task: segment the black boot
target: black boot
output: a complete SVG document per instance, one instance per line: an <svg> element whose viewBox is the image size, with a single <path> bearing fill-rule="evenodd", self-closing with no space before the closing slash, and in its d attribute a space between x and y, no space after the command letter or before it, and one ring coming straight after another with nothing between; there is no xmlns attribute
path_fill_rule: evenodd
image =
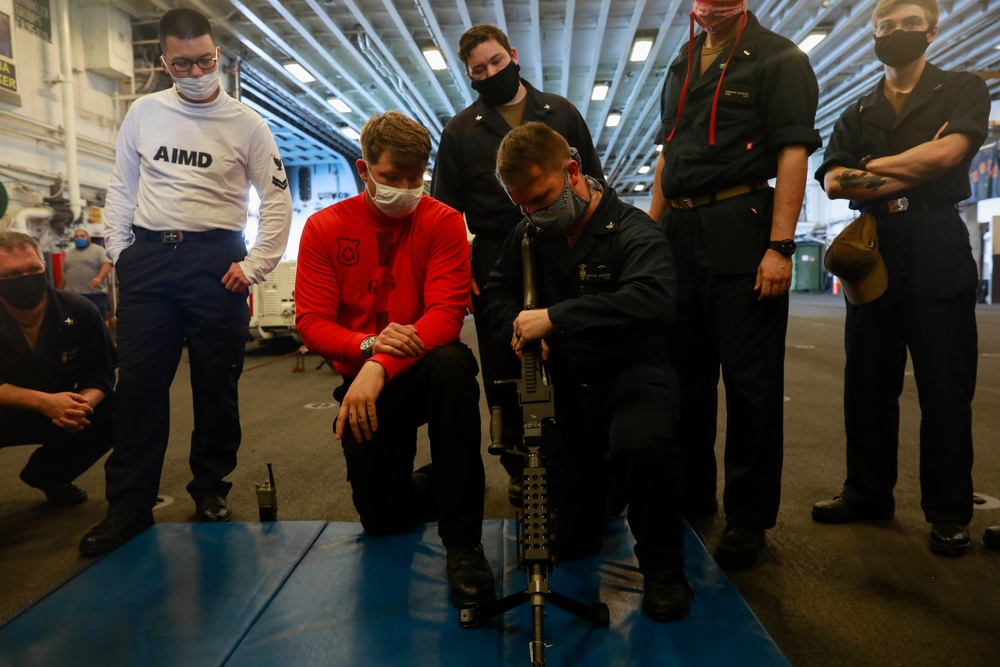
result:
<svg viewBox="0 0 1000 667"><path fill-rule="evenodd" d="M102 522L96 526L82 538L79 547L81 555L88 557L98 556L116 549L149 527L154 523L151 515L145 519L136 519L114 514L108 514Z"/></svg>
<svg viewBox="0 0 1000 667"><path fill-rule="evenodd" d="M482 544L471 547L447 547L447 575L452 603L459 608L467 604L475 604L490 601L496 598L494 576L492 570L484 555Z"/></svg>
<svg viewBox="0 0 1000 667"><path fill-rule="evenodd" d="M718 565L725 569L743 569L754 565L758 560L764 544L764 530L753 530L737 526L730 525L725 528L715 551L715 559Z"/></svg>
<svg viewBox="0 0 1000 667"><path fill-rule="evenodd" d="M642 610L648 617L657 622L668 622L678 620L687 615L694 597L693 592L684 575L669 579L659 579L651 577L644 577L644 591L642 601Z"/></svg>

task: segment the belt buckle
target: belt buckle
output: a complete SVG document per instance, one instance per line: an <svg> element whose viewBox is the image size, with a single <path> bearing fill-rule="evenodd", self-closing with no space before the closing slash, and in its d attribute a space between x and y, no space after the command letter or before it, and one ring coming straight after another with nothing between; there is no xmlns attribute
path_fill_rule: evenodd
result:
<svg viewBox="0 0 1000 667"><path fill-rule="evenodd" d="M887 211L891 214L907 211L909 207L909 202L907 197L903 197L887 201Z"/></svg>
<svg viewBox="0 0 1000 667"><path fill-rule="evenodd" d="M690 197L682 197L678 199L679 204L680 204L679 208L689 210L695 208L694 200Z"/></svg>
<svg viewBox="0 0 1000 667"><path fill-rule="evenodd" d="M180 231L168 231L161 233L161 242L166 243L179 243L183 241L183 233Z"/></svg>

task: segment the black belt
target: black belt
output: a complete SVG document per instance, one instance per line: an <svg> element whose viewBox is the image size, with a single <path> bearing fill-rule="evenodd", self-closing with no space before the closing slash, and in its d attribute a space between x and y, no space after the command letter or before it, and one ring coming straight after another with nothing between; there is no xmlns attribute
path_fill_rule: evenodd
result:
<svg viewBox="0 0 1000 667"><path fill-rule="evenodd" d="M897 198L875 202L864 209L878 216L891 215L908 211L923 210L939 210L946 209L957 210L957 204L934 200L925 200L913 199L906 197Z"/></svg>
<svg viewBox="0 0 1000 667"><path fill-rule="evenodd" d="M138 227L132 227L136 240L152 243L174 244L186 242L221 242L243 237L242 231L226 230L186 231L179 230L161 231L156 231Z"/></svg>
<svg viewBox="0 0 1000 667"><path fill-rule="evenodd" d="M703 195L692 197L685 197L667 198L667 203L671 208L688 210L727 199L764 189L769 187L767 180L755 183L736 185Z"/></svg>

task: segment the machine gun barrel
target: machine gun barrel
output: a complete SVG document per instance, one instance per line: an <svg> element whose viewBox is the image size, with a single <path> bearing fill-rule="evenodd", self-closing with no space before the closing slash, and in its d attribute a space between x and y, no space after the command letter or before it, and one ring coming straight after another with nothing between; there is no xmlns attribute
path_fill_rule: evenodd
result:
<svg viewBox="0 0 1000 667"><path fill-rule="evenodd" d="M544 438L543 428L555 421L554 392L543 362L541 341L534 341L521 348L522 375L516 382L519 402L522 408L524 457L522 506L517 515L518 564L528 574L528 584L525 589L491 602L468 605L460 610L460 622L463 627L476 627L486 620L524 603L530 604L532 609L532 639L529 646L531 667L545 667L544 621L546 600L600 628L609 625L608 607L600 602L588 605L549 589L548 576L555 564L556 536L553 514L548 505L548 485L547 472L541 450ZM526 226L521 243L524 311L538 307L538 296L533 266L531 230ZM499 407L492 407L489 452L497 455L506 451L501 440L502 430L502 415Z"/></svg>

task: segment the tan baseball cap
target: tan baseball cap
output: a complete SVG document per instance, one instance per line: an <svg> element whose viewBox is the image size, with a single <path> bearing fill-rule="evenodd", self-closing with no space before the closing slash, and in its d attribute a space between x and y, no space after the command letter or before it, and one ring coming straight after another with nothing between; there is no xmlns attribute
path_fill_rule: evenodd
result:
<svg viewBox="0 0 1000 667"><path fill-rule="evenodd" d="M874 301L886 291L888 284L888 273L878 247L877 222L871 214L865 213L843 229L831 243L825 254L824 263L827 270L840 279L847 300L853 305L863 305Z"/></svg>

